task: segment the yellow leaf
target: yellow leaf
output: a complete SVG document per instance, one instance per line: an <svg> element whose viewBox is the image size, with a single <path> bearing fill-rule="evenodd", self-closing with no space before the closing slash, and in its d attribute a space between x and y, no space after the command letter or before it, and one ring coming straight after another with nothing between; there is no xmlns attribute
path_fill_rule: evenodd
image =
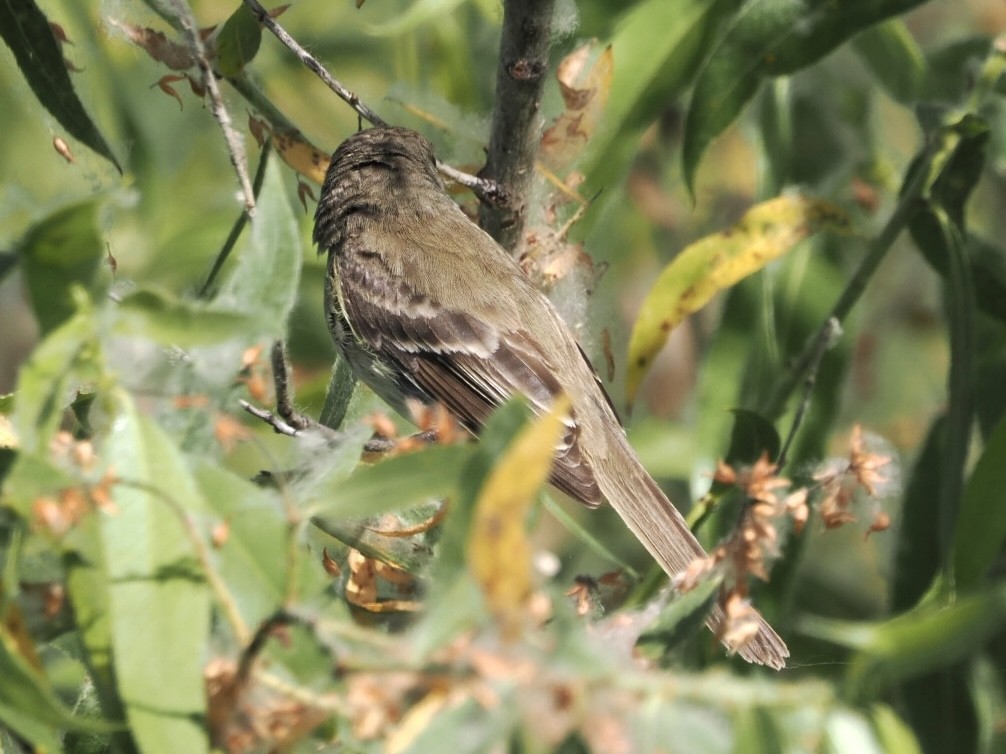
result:
<svg viewBox="0 0 1006 754"><path fill-rule="evenodd" d="M569 410L569 400L564 397L556 400L550 413L543 416L519 434L485 480L476 503L468 549L469 566L500 625L504 636L513 637L518 631L525 604L531 593L531 550L526 531L526 516L537 491L547 480L556 447L565 430L563 420Z"/></svg>
<svg viewBox="0 0 1006 754"><path fill-rule="evenodd" d="M274 144L283 161L300 174L314 183L322 184L330 161L330 156L317 148L307 141L299 131L293 130L282 131L278 129L273 132Z"/></svg>
<svg viewBox="0 0 1006 754"><path fill-rule="evenodd" d="M848 217L843 211L830 203L797 195L786 195L755 205L730 229L704 238L688 246L665 268L644 301L633 329L629 347L626 395L631 405L641 381L672 330L687 316L701 308L717 293L761 269L793 248L799 241L823 229L841 230L848 226Z"/></svg>
<svg viewBox="0 0 1006 754"><path fill-rule="evenodd" d="M450 700L448 690L444 688L435 688L408 710L402 718L400 723L387 737L385 743L385 754L398 754L407 750L411 745L429 726L438 713L442 711Z"/></svg>

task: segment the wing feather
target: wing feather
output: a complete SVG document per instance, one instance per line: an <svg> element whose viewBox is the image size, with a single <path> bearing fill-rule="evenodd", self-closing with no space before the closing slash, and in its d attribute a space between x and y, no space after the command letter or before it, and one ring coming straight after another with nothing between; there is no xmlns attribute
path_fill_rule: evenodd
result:
<svg viewBox="0 0 1006 754"><path fill-rule="evenodd" d="M477 434L491 413L515 394L525 395L536 415L547 411L563 389L554 375L555 369L534 338L524 331L499 332L470 312L446 309L418 294L402 290L401 283L393 279L391 270L376 274L373 256L364 269L353 262L353 255L344 254L337 260L343 285L366 285L369 295L346 296L346 309L354 331L379 358L394 364L393 371L407 374L413 388L429 402L441 402L471 431ZM558 488L591 507L600 504L603 498L591 467L580 452L577 440L579 429L574 415L567 423L567 432L556 451L550 482Z"/></svg>

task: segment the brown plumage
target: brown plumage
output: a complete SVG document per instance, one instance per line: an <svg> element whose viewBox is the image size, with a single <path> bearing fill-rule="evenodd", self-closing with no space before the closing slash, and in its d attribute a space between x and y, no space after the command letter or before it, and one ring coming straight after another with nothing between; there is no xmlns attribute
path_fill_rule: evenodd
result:
<svg viewBox="0 0 1006 754"><path fill-rule="evenodd" d="M548 410L556 396L565 392L572 404L566 435L555 456L550 482L568 495L592 507L608 501L666 572L674 576L704 552L680 515L639 462L594 371L555 308L490 236L469 220L447 194L437 171L431 144L418 133L402 128L374 128L350 136L333 155L316 213L314 239L329 258L326 280L326 315L334 340L359 377L395 408L404 413L406 398L441 403L475 434L492 411L516 393L525 395L536 414ZM789 650L763 619L756 637L736 651L747 660L781 669ZM723 618L716 612L709 623L715 628Z"/></svg>

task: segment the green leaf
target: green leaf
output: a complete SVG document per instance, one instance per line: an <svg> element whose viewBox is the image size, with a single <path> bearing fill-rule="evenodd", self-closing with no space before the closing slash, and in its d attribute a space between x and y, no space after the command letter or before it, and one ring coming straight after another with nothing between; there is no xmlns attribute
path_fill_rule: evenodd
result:
<svg viewBox="0 0 1006 754"><path fill-rule="evenodd" d="M871 714L871 721L874 734L883 751L889 754L921 754L922 750L916 737L909 726L886 704L877 704L872 707Z"/></svg>
<svg viewBox="0 0 1006 754"><path fill-rule="evenodd" d="M197 302L180 299L169 292L152 289L141 289L128 294L115 307L115 314L112 324L113 333L149 339L162 344L183 347L200 346L219 343L255 327L258 321L251 313L239 311L226 311Z"/></svg>
<svg viewBox="0 0 1006 754"><path fill-rule="evenodd" d="M195 461L194 472L200 492L219 521L227 526L228 536L216 553L220 574L235 598L240 612L247 625L255 626L277 610L282 603L288 578L287 545L289 523L283 513L282 504L277 495L261 488L206 460Z"/></svg>
<svg viewBox="0 0 1006 754"><path fill-rule="evenodd" d="M69 290L77 283L85 288L95 299L102 294L100 272L105 252L97 224L98 201L88 200L62 208L31 227L19 244L18 250L25 274L34 312L43 333L49 332L68 319L74 313L74 302Z"/></svg>
<svg viewBox="0 0 1006 754"><path fill-rule="evenodd" d="M694 78L724 20L732 15L740 4L739 0L645 0L634 5L619 23L611 40L614 62L614 74L609 97L598 132L591 140L589 151L582 169L588 180L584 195L609 185L616 179L635 151L636 136L685 91Z"/></svg>
<svg viewBox="0 0 1006 754"><path fill-rule="evenodd" d="M97 337L91 313L85 310L77 314L53 332L37 347L21 371L17 387L13 420L22 449L27 452L35 452L47 449L49 441L61 422L64 410L71 400L71 388L87 379L98 377L100 367Z"/></svg>
<svg viewBox="0 0 1006 754"><path fill-rule="evenodd" d="M674 649L701 630L715 603L722 579L718 578L710 578L701 582L691 591L675 596L661 611L659 615L640 635L636 642L636 648L649 657L658 657Z"/></svg>
<svg viewBox="0 0 1006 754"><path fill-rule="evenodd" d="M252 231L230 275L211 304L212 309L227 312L241 312L253 316L259 333L277 337L284 332L286 321L297 297L303 250L295 218L284 189L281 171L277 161L269 160L255 215L251 220Z"/></svg>
<svg viewBox="0 0 1006 754"><path fill-rule="evenodd" d="M990 754L1003 751L1006 746L1006 695L1000 673L994 662L988 656L980 655L971 662L968 682L971 698L977 720L979 743L977 751Z"/></svg>
<svg viewBox="0 0 1006 754"><path fill-rule="evenodd" d="M1003 493L1006 488L1006 419L1002 419L989 438L984 451L974 468L965 488L953 548L953 571L957 587L965 591L976 587L998 557L1006 540L1006 506L1002 505Z"/></svg>
<svg viewBox="0 0 1006 754"><path fill-rule="evenodd" d="M755 205L730 229L704 238L689 245L665 267L644 300L634 325L629 346L626 391L630 405L642 380L673 328L687 316L701 308L718 292L734 285L792 249L803 239L820 230L844 228L847 222L845 214L829 203L796 195L786 195Z"/></svg>
<svg viewBox="0 0 1006 754"><path fill-rule="evenodd" d="M217 39L216 49L218 70L224 77L231 78L239 75L247 64L253 60L260 46L262 33L261 26L248 6L241 4L227 20L223 26Z"/></svg>
<svg viewBox="0 0 1006 754"><path fill-rule="evenodd" d="M917 456L905 489L903 505L903 518L898 533L898 542L891 595L892 607L895 611L902 611L916 604L925 593L936 575L939 562L939 497L933 492L941 487L943 449L946 439L946 418L941 415L934 420Z"/></svg>
<svg viewBox="0 0 1006 754"><path fill-rule="evenodd" d="M732 409L731 413L735 416L729 444L725 459L729 464L753 464L765 455L771 460L777 458L780 450L781 440L773 424L765 418L755 412L743 409Z"/></svg>
<svg viewBox="0 0 1006 754"><path fill-rule="evenodd" d="M961 93L970 89L973 85L974 72L978 64L989 55L993 40L986 36L980 36L953 40L943 47L927 52L926 76L924 80L920 98L926 102L945 101L949 102L959 100ZM996 90L1001 94L1006 94L1006 79L1000 79Z"/></svg>
<svg viewBox="0 0 1006 754"><path fill-rule="evenodd" d="M74 89L60 48L47 19L33 0L0 0L0 35L11 50L24 77L39 101L71 135L114 164L118 172L123 172L109 146L85 110Z"/></svg>
<svg viewBox="0 0 1006 754"><path fill-rule="evenodd" d="M0 677L4 678L0 686L0 721L38 746L48 747L54 752L60 750L56 733L56 729L68 729L98 732L110 732L116 729L116 725L96 720L78 717L65 707L55 694L45 678L38 673L19 652L16 640L4 627L0 625Z"/></svg>
<svg viewBox="0 0 1006 754"><path fill-rule="evenodd" d="M753 0L744 6L723 38L713 49L696 82L686 121L683 149L683 173L688 188L694 195L694 178L700 160L709 144L734 121L765 79L793 73L819 60L853 35L876 23L921 4L925 0L850 0L841 4L828 0Z"/></svg>
<svg viewBox="0 0 1006 754"><path fill-rule="evenodd" d="M120 479L114 497L117 513L102 518L102 537L108 584L113 662L131 730L144 754L163 752L208 752L209 746L202 720L207 711L201 666L206 657L210 612L209 593L180 516L205 515L206 506L179 450L152 420L139 413L126 393L117 394L120 412L108 437L104 454Z"/></svg>
<svg viewBox="0 0 1006 754"><path fill-rule="evenodd" d="M769 709L761 706L757 706L743 709L734 721L735 745L733 751L739 754L773 754L786 750L785 741L779 722Z"/></svg>
<svg viewBox="0 0 1006 754"><path fill-rule="evenodd" d="M999 331L997 337L988 338L982 337L983 333L980 328L978 339L981 344L978 353L975 400L977 417L982 437L986 442L994 429L1006 414L1006 392L1001 387L1006 384L1006 331L998 327Z"/></svg>
<svg viewBox="0 0 1006 754"><path fill-rule="evenodd" d="M989 126L982 118L966 115L939 128L937 153L934 159L945 157L943 169L930 177L926 193L931 202L920 204L910 221L909 228L916 247L928 263L946 279L951 275L950 250L935 207L943 206L963 240L963 247L975 290L976 303L982 311L1006 323L1006 256L1001 249L967 233L964 222L966 204L981 177L987 158L987 148L991 134ZM922 168L917 160L906 175L905 186L912 180L914 171ZM935 112L934 117L948 117Z"/></svg>
<svg viewBox="0 0 1006 754"><path fill-rule="evenodd" d="M853 47L867 65L873 75L891 97L904 104L912 104L917 100L920 87L926 72L926 63L922 52L903 20L895 19L878 25L856 36L853 42Z"/></svg>
<svg viewBox="0 0 1006 754"><path fill-rule="evenodd" d="M632 566L617 556L571 515L557 502L550 495L546 495L544 501L545 508L570 534L599 556L624 572L633 580L638 580L641 576Z"/></svg>
<svg viewBox="0 0 1006 754"><path fill-rule="evenodd" d="M371 35L379 37L394 37L410 32L451 12L467 0L416 0L404 11L394 15L393 19L382 24L369 25L366 30Z"/></svg>
<svg viewBox="0 0 1006 754"><path fill-rule="evenodd" d="M763 91L759 104L759 133L765 161L765 170L760 182L759 196L773 196L779 194L782 189L791 179L793 171L793 158L795 142L790 80L786 78L779 78Z"/></svg>
<svg viewBox="0 0 1006 754"><path fill-rule="evenodd" d="M328 531L329 522L345 518L377 515L392 510L400 509L456 494L462 470L473 454L473 448L469 445L434 446L412 453L396 456L361 468L347 478L336 478L320 484L312 491L315 502L313 522L324 531Z"/></svg>
<svg viewBox="0 0 1006 754"><path fill-rule="evenodd" d="M855 695L872 695L889 685L933 670L950 666L973 654L975 649L1006 626L1006 587L1001 584L944 605L930 601L908 612L880 623L860 623L808 616L798 621L798 630L805 634L856 650L848 667L847 682L850 692Z"/></svg>
<svg viewBox="0 0 1006 754"><path fill-rule="evenodd" d="M61 490L76 486L80 481L58 466L46 456L23 451L17 453L12 467L4 483L5 503L23 517L30 520L32 513L32 505L37 498L52 495Z"/></svg>
<svg viewBox="0 0 1006 754"><path fill-rule="evenodd" d="M102 537L102 523L98 514L86 516L72 529L63 543L67 590L84 653L84 659L105 715L112 719L126 720L126 710L120 694L113 660L110 585ZM137 751L136 743L128 730L112 734L113 750L131 754Z"/></svg>

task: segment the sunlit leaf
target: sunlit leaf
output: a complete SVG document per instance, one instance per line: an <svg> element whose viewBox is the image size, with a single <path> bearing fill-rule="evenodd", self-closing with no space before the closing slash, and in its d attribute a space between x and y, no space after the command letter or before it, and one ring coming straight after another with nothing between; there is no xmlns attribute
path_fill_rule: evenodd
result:
<svg viewBox="0 0 1006 754"><path fill-rule="evenodd" d="M856 0L839 4L826 0L754 0L744 6L723 38L711 51L707 62L696 81L687 117L683 148L683 173L689 189L694 191L694 177L699 161L709 144L733 122L766 78L794 73L823 57L853 35L882 20L921 4L925 0Z"/></svg>
<svg viewBox="0 0 1006 754"><path fill-rule="evenodd" d="M113 330L116 334L145 338L166 345L185 347L218 343L230 338L246 329L256 327L257 321L251 314L237 311L222 311L197 302L180 299L169 292L152 289L141 289L128 294L115 307Z"/></svg>
<svg viewBox="0 0 1006 754"><path fill-rule="evenodd" d="M793 248L800 241L819 230L844 228L847 222L845 214L827 202L791 195L770 200L751 208L732 229L702 239L685 248L663 271L644 301L634 326L629 348L626 388L629 401L633 400L640 383L672 329L687 316L701 308L717 293L759 270Z"/></svg>
<svg viewBox="0 0 1006 754"><path fill-rule="evenodd" d="M37 746L46 747L55 752L60 750L56 733L60 729L68 729L99 732L109 732L115 729L116 725L74 716L57 697L48 683L18 649L18 642L5 625L0 622L0 677L4 678L0 686L0 721Z"/></svg>
<svg viewBox="0 0 1006 754"><path fill-rule="evenodd" d="M237 256L237 261L209 308L226 312L242 312L254 318L259 334L278 336L284 332L287 318L296 300L303 254L301 241L292 207L287 197L280 168L274 159L267 163L264 180L258 199L255 215L252 219L250 237Z"/></svg>
<svg viewBox="0 0 1006 754"><path fill-rule="evenodd" d="M995 663L988 656L980 655L971 662L968 683L977 724L979 742L978 751L987 752L1002 751L1006 743L1006 693L1001 676Z"/></svg>
<svg viewBox="0 0 1006 754"><path fill-rule="evenodd" d="M81 311L55 330L37 347L20 371L12 419L22 448L29 452L45 449L60 423L65 409L71 399L71 389L74 385L96 377L100 368L97 335L92 314L87 311Z"/></svg>
<svg viewBox="0 0 1006 754"><path fill-rule="evenodd" d="M218 70L225 77L237 76L255 56L260 46L262 33L261 26L249 7L242 3L227 20L220 31L216 46Z"/></svg>
<svg viewBox="0 0 1006 754"><path fill-rule="evenodd" d="M216 558L223 578L234 596L242 616L249 626L255 626L275 611L282 602L288 577L287 545L288 525L279 498L207 460L196 463L194 473L200 492L220 523L227 525L228 535L225 542L217 548Z"/></svg>
<svg viewBox="0 0 1006 754"><path fill-rule="evenodd" d="M96 514L85 517L69 534L63 544L67 594L73 611L89 673L105 716L115 720L126 720L126 711L120 694L113 661L109 574L105 562L100 519ZM113 734L113 745L125 752L137 752L136 745L131 735L125 731Z"/></svg>
<svg viewBox="0 0 1006 754"><path fill-rule="evenodd" d="M87 200L60 209L31 227L20 242L18 249L27 281L33 310L43 332L49 332L73 315L74 303L69 289L76 284L82 286L97 297L100 293L102 262L105 256L105 248L97 227L98 201Z"/></svg>
<svg viewBox="0 0 1006 754"><path fill-rule="evenodd" d="M890 754L921 754L919 743L909 726L888 706L884 704L877 704L872 708L871 721L874 733L878 741L882 746L884 751Z"/></svg>
<svg viewBox="0 0 1006 754"><path fill-rule="evenodd" d="M620 21L611 40L614 69L611 91L602 122L594 138L582 169L587 176L590 192L606 187L618 176L633 153L637 135L687 89L704 59L724 20L730 17L741 3L737 0L646 0L635 4Z"/></svg>
<svg viewBox="0 0 1006 754"><path fill-rule="evenodd" d="M313 521L323 530L328 531L328 520L374 515L423 503L433 499L449 497L456 493L459 475L474 451L467 445L435 446L419 451L393 457L369 466L363 466L347 478L334 478L313 488L313 496L316 501Z"/></svg>
<svg viewBox="0 0 1006 754"><path fill-rule="evenodd" d="M417 0L408 6L407 10L394 15L393 20L377 25L371 25L366 28L369 34L381 37L390 37L402 35L453 11L466 0Z"/></svg>
<svg viewBox="0 0 1006 754"><path fill-rule="evenodd" d="M59 44L46 17L33 0L1 0L0 5L0 35L11 50L23 75L40 103L52 114L68 133L110 161L121 174L122 169L104 138L86 111L75 91Z"/></svg>
<svg viewBox="0 0 1006 754"><path fill-rule="evenodd" d="M118 393L120 412L108 437L104 455L120 480L113 495L117 513L102 518L102 535L108 579L112 650L119 688L132 732L143 752L207 752L209 747L202 721L206 705L201 666L206 657L210 615L209 592L194 556L193 545L179 517L206 511L206 506L178 448L152 420L139 413L127 395Z"/></svg>
<svg viewBox="0 0 1006 754"><path fill-rule="evenodd" d="M743 709L734 721L734 734L738 742L744 742L736 749L742 749L747 754L772 754L786 750L785 738L782 732L781 722L774 717L773 710L760 706ZM865 752L861 748L856 751Z"/></svg>
<svg viewBox="0 0 1006 754"><path fill-rule="evenodd" d="M500 621L504 634L512 636L518 631L523 606L531 590L531 548L526 529L526 517L536 493L547 480L556 446L565 428L563 419L568 410L568 399L556 401L550 412L521 432L484 481L475 508L468 547L468 560L474 576L484 592L490 609Z"/></svg>

